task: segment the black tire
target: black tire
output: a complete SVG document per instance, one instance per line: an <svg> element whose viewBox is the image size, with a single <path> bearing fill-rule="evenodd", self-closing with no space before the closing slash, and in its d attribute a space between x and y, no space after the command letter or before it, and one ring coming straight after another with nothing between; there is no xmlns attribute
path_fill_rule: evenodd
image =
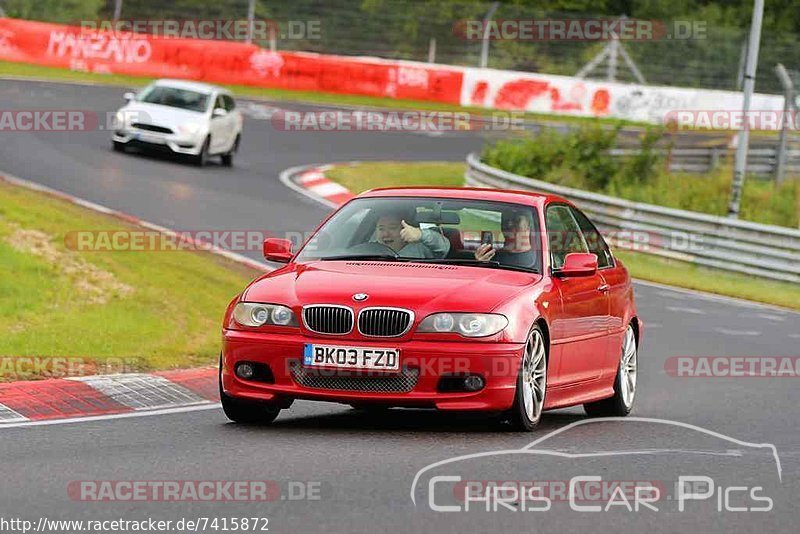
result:
<svg viewBox="0 0 800 534"><path fill-rule="evenodd" d="M234 155L238 150L240 142L241 136L238 134L231 149L228 153L221 155L221 159L223 166L229 167L233 166Z"/></svg>
<svg viewBox="0 0 800 534"><path fill-rule="evenodd" d="M208 154L210 143L210 137L207 137L204 142L198 155L192 157L192 160L195 165L199 167L202 167L206 165L208 161Z"/></svg>
<svg viewBox="0 0 800 534"><path fill-rule="evenodd" d="M534 430L540 423L543 411L541 408L537 416L531 417L526 410L524 388L525 353L523 353L523 358L521 359L518 373L516 391L513 403L511 409L505 413L503 419L505 419L510 423L512 430L520 432L529 432ZM546 397L547 361L549 354L549 348L545 337L540 327L536 324L530 333L525 349L527 352L530 343L534 343L537 335L542 344L544 363L544 384L541 404L543 408Z"/></svg>
<svg viewBox="0 0 800 534"><path fill-rule="evenodd" d="M240 400L232 397L224 393L223 389L221 376L222 372L222 361L220 357L219 380L219 391L222 408L227 418L236 423L243 424L268 424L274 421L281 411L280 407L264 403Z"/></svg>
<svg viewBox="0 0 800 534"><path fill-rule="evenodd" d="M589 417L623 417L629 415L632 409L635 396L630 400L630 404L626 404L623 393L622 388L623 373L621 371L623 362L621 357L618 367L614 384L614 396L594 402L583 404L584 410ZM638 340L633 336L636 352L638 353ZM624 358L625 345L624 344L622 349ZM638 354L636 358L638 366Z"/></svg>
<svg viewBox="0 0 800 534"><path fill-rule="evenodd" d="M268 424L274 421L280 413L281 409L276 407L258 403L252 403L235 399L221 392L220 395L222 407L227 418L236 423L243 424Z"/></svg>
<svg viewBox="0 0 800 534"><path fill-rule="evenodd" d="M114 141L112 142L113 150L116 152L125 152L125 144L121 142Z"/></svg>

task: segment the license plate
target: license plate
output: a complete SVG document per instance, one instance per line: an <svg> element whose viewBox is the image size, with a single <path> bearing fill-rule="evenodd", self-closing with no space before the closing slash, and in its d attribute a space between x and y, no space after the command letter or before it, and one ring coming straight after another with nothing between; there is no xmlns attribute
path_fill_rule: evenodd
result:
<svg viewBox="0 0 800 534"><path fill-rule="evenodd" d="M304 365L308 367L319 367L357 369L399 370L399 349L350 347L314 344L305 344L304 351Z"/></svg>
<svg viewBox="0 0 800 534"><path fill-rule="evenodd" d="M155 144L164 144L164 139L157 136L145 134L137 134L133 137L137 140L141 142Z"/></svg>

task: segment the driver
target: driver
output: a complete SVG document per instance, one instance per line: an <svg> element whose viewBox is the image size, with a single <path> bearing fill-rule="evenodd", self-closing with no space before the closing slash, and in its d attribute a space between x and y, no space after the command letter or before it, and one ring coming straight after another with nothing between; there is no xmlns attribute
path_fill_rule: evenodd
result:
<svg viewBox="0 0 800 534"><path fill-rule="evenodd" d="M398 211L383 213L377 221L374 240L390 248L401 257L410 258L444 258L450 250L450 241L439 232L433 229L421 229L406 222L406 216Z"/></svg>

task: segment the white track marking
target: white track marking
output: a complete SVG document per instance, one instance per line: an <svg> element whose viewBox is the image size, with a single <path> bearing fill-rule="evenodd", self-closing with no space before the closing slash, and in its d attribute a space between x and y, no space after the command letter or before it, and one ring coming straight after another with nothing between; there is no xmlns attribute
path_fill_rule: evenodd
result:
<svg viewBox="0 0 800 534"><path fill-rule="evenodd" d="M137 411L118 414L113 414L62 419L45 420L41 421L29 421L4 424L0 425L0 430L10 428L48 426L66 424L90 422L152 416L174 414L217 409L221 407L220 403L213 403L207 400L206 404L145 411Z"/></svg>
<svg viewBox="0 0 800 534"><path fill-rule="evenodd" d="M0 403L0 428L5 427L6 425L19 422L28 421L28 419L12 409Z"/></svg>
<svg viewBox="0 0 800 534"><path fill-rule="evenodd" d="M337 194L347 193L350 191L338 183L329 181L330 182L323 183L309 187L308 189L312 192L323 197L331 196Z"/></svg>
<svg viewBox="0 0 800 534"><path fill-rule="evenodd" d="M734 336L757 336L761 335L761 332L757 331L736 330L718 327L718 328L713 329L717 332L725 335Z"/></svg>
<svg viewBox="0 0 800 534"><path fill-rule="evenodd" d="M742 313L739 317L750 318L758 318L776 322L784 322L786 319L786 317L779 315L763 313Z"/></svg>
<svg viewBox="0 0 800 534"><path fill-rule="evenodd" d="M159 376L144 374L119 374L115 375L103 375L73 378L73 380L82 382L97 390L118 403L135 410L149 410L206 403L208 401L184 387Z"/></svg>
<svg viewBox="0 0 800 534"><path fill-rule="evenodd" d="M705 315L707 312L703 310L695 308L675 306L668 306L664 308L671 311L700 315Z"/></svg>

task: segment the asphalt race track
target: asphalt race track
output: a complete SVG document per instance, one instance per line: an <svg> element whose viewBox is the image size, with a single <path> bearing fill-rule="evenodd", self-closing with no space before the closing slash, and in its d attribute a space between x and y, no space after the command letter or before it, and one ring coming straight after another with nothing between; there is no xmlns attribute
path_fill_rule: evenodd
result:
<svg viewBox="0 0 800 534"><path fill-rule="evenodd" d="M522 511L505 508L488 512L478 506L462 512L436 512L429 507L427 473L420 477L415 505L410 498L416 473L429 464L460 455L520 448L554 430L585 419L580 408L546 413L541 428L532 434L505 433L477 418L399 409L375 416L336 404L297 402L268 428L230 425L220 409L87 422L0 429L0 516L30 519L155 519L267 517L271 532L690 532L795 532L800 515L796 502L800 489L800 389L796 378L678 378L665 372L665 362L672 356L799 356L800 314L637 283L637 304L645 325L635 417L684 422L740 441L736 442L689 429L650 421L610 421L579 425L537 446L573 455L601 450L637 450L640 454L615 457L594 456L566 461L563 456L517 455L478 458L440 473L475 480L564 480L577 474L602 476L604 480L675 481L679 475L709 475L717 484L712 498L691 502L680 512L670 487L657 512L646 508L631 512L619 506L607 512L578 512L555 499L549 511ZM284 186L277 178L281 170L298 165L356 160L463 160L466 153L481 147L481 137L468 133L436 136L394 133L293 133L277 131L268 120L246 117L243 145L232 169L213 164L201 169L170 159L113 153L106 130L74 133L0 132L0 170L172 228L183 230L266 229L275 233L311 231L328 210ZM86 502L70 497L68 483L83 480L275 480L283 495L271 503L213 502ZM111 112L121 105L124 89L0 80L0 109L67 109ZM772 511L729 511L730 506L759 507L761 502L726 501L724 489L761 486L774 502ZM311 482L314 499L292 498L288 488ZM780 459L780 480L775 459L769 449L744 446L741 442L774 444ZM436 502L448 501L441 489Z"/></svg>

